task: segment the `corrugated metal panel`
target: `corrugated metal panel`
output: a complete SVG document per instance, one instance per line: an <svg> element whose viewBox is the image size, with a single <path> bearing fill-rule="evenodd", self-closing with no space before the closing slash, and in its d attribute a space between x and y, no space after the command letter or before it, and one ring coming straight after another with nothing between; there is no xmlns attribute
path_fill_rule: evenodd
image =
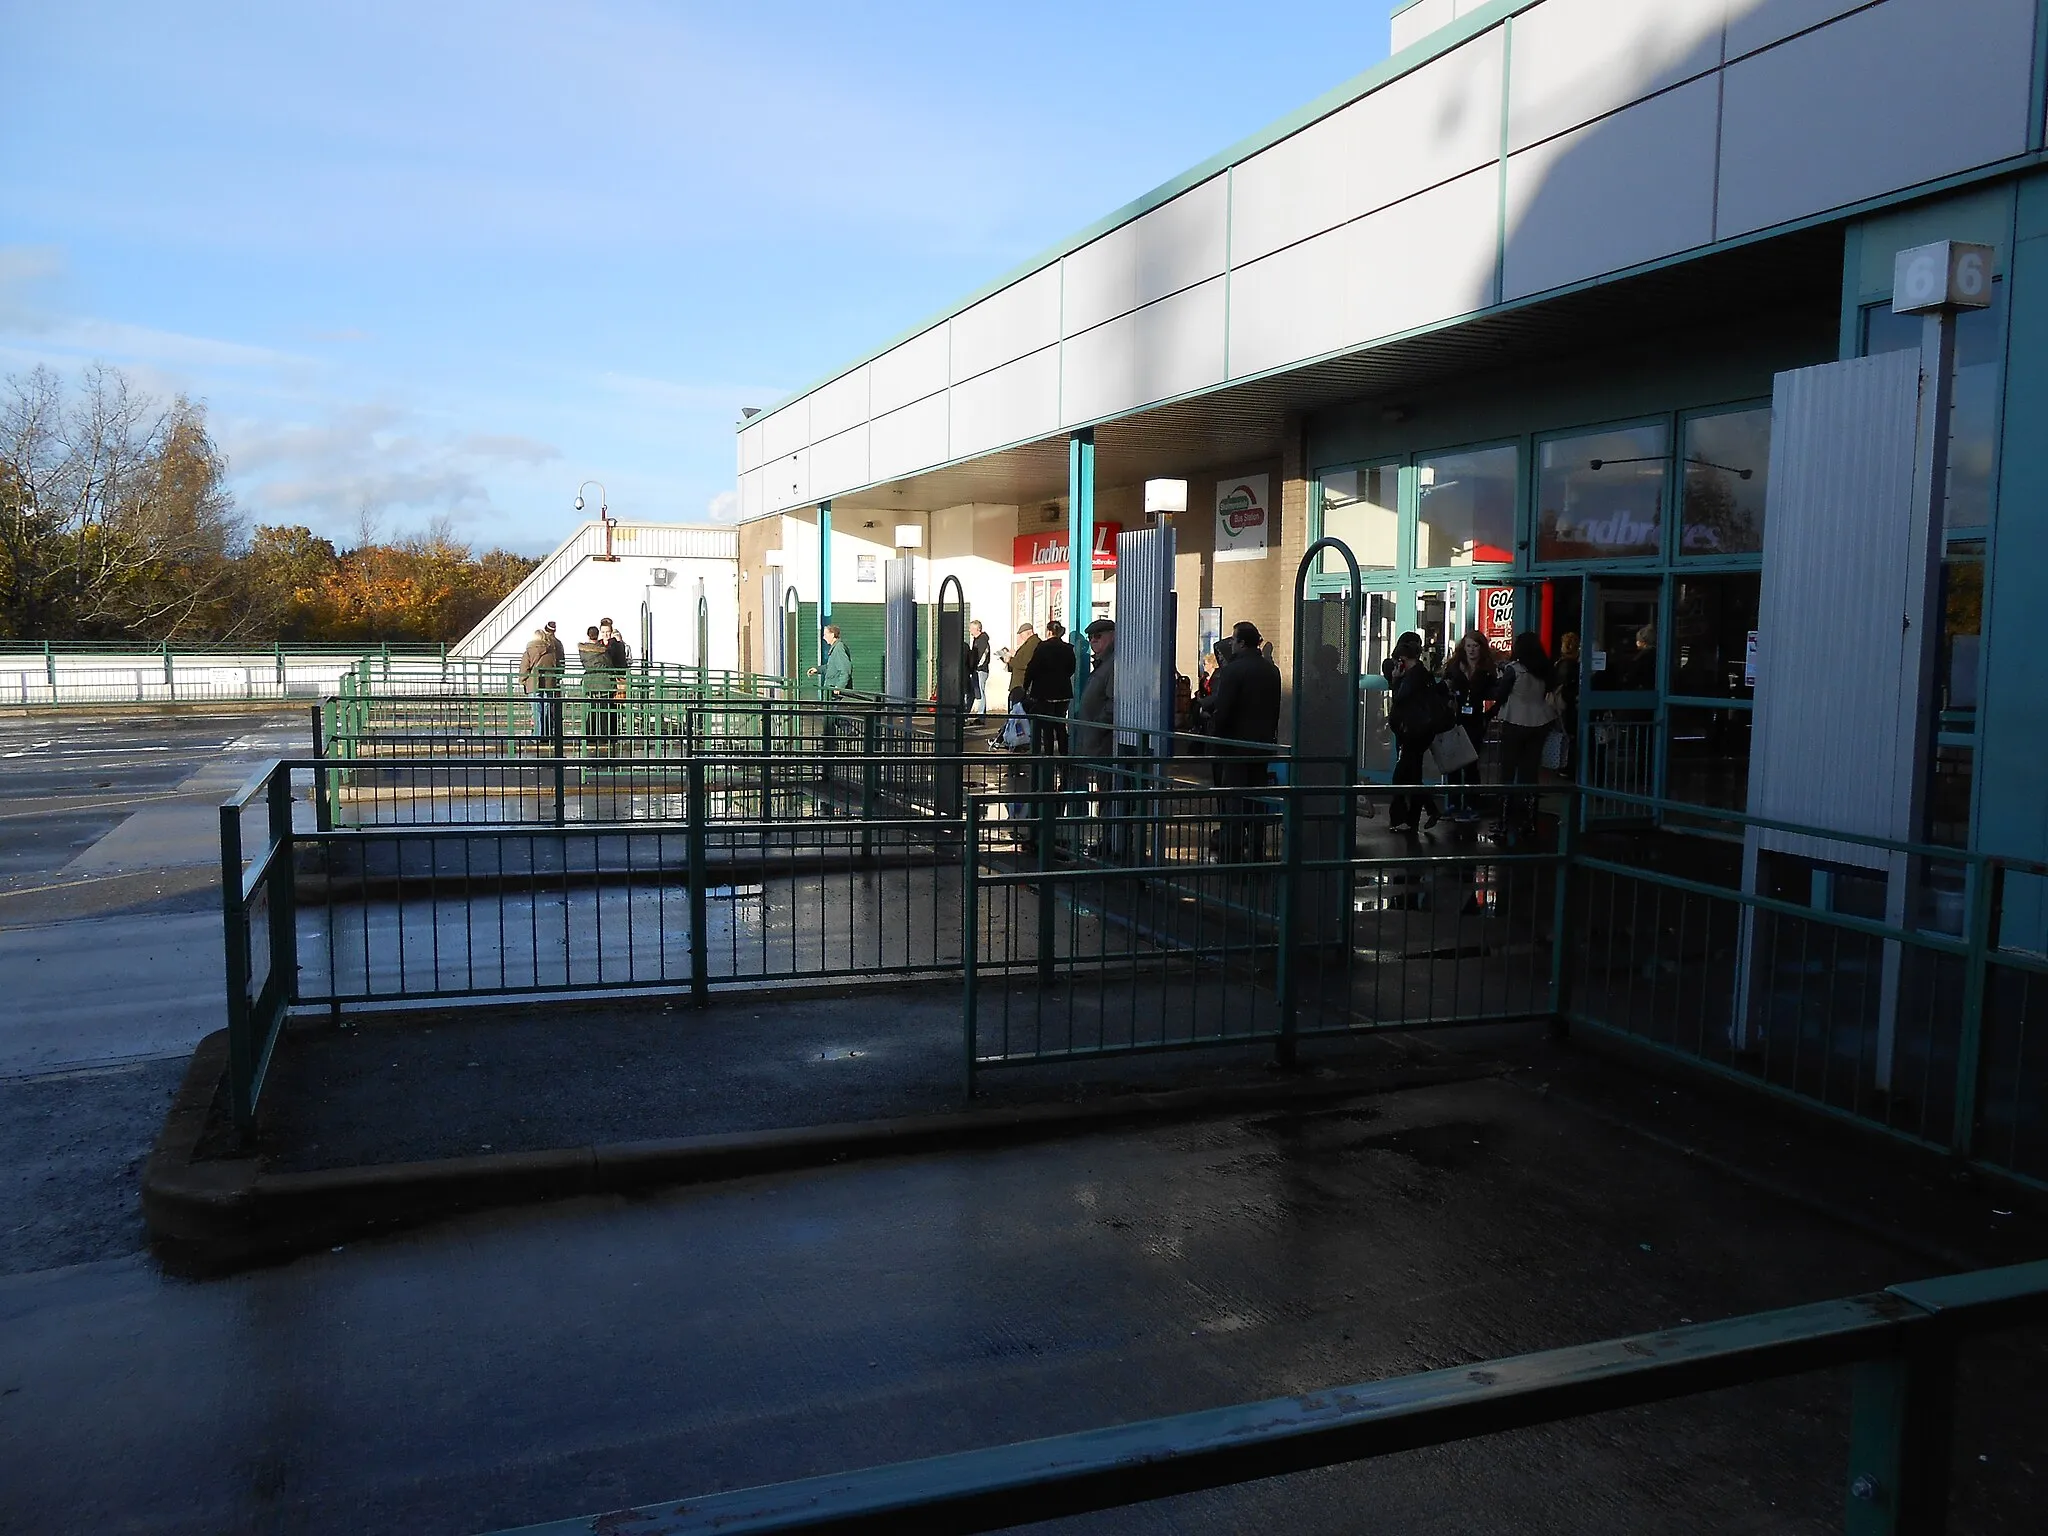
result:
<svg viewBox="0 0 2048 1536"><path fill-rule="evenodd" d="M1118 751L1161 757L1173 723L1175 600L1173 588L1175 533L1170 525L1121 532L1118 539L1116 589L1117 619L1114 713Z"/></svg>
<svg viewBox="0 0 2048 1536"><path fill-rule="evenodd" d="M1925 538L1924 512L1915 514L1913 488L1920 373L1917 350L1791 371L1777 376L1760 608L1758 666L1748 801L1751 814L1865 835L1906 839L1915 738L1900 728L1899 699L1918 692L1918 636L1904 626L1911 569ZM1756 845L1882 869L1889 862L1879 851L1774 833L1759 833Z"/></svg>
<svg viewBox="0 0 2048 1536"><path fill-rule="evenodd" d="M914 588L914 560L908 556L884 562L884 589L886 613L884 692L895 698L915 699L918 695L917 658L917 612Z"/></svg>

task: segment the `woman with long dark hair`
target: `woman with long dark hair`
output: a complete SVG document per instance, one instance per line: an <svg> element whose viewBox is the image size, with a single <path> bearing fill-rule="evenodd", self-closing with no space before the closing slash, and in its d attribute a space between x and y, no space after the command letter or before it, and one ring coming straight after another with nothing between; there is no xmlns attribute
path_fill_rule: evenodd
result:
<svg viewBox="0 0 2048 1536"><path fill-rule="evenodd" d="M1539 781L1544 737L1555 727L1559 713L1551 697L1555 679L1554 669L1538 635L1525 631L1515 637L1512 660L1505 670L1499 712L1503 777L1508 784L1534 787ZM1534 832L1537 800L1532 794L1509 797L1495 835L1508 836L1517 828Z"/></svg>
<svg viewBox="0 0 2048 1536"><path fill-rule="evenodd" d="M1463 729L1475 753L1473 762L1447 776L1452 783L1471 786L1482 784L1481 762L1484 740L1499 702L1500 677L1494 651L1477 629L1468 631L1444 668L1442 679L1459 726ZM1477 797L1453 792L1454 820L1470 823L1478 819Z"/></svg>

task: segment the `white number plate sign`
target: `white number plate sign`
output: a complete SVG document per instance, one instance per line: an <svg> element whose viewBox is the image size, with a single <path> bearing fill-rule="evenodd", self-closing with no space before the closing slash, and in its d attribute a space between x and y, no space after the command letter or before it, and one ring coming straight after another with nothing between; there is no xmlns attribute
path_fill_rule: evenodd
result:
<svg viewBox="0 0 2048 1536"><path fill-rule="evenodd" d="M1995 248L1989 245L1950 241L1943 241L1898 252L1895 259L1893 313L1902 315L1925 313L1943 308L1980 309L1991 306Z"/></svg>

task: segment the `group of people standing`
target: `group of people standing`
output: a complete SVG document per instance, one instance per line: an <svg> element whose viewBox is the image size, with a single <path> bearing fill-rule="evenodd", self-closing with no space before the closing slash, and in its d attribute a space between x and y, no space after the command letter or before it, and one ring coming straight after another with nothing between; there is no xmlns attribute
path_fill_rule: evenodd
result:
<svg viewBox="0 0 2048 1536"><path fill-rule="evenodd" d="M620 735L621 705L632 660L629 648L610 617L586 628L585 638L577 643L580 690L584 703L583 734L586 742L612 742ZM518 674L520 689L534 699L534 735L544 741L559 740L563 733L562 704L566 671L566 651L552 619L534 631L522 654Z"/></svg>
<svg viewBox="0 0 2048 1536"><path fill-rule="evenodd" d="M1556 735L1553 766L1562 766L1575 730L1579 682L1577 635L1564 635L1554 661L1535 632L1519 633L1504 660L1478 631L1468 631L1439 672L1429 665L1419 633L1403 632L1381 670L1388 686L1388 723L1397 747L1393 778L1397 785L1422 785L1426 755L1459 759L1460 766L1444 775L1453 787L1481 784L1480 763L1488 733L1497 726L1503 782L1533 788L1539 781L1549 739ZM1390 804L1392 831L1430 829L1443 817L1434 794L1395 795ZM1536 802L1533 794L1503 796L1492 832L1500 838L1534 830ZM1477 822L1481 814L1478 795L1454 787L1450 792L1452 815L1461 822ZM1460 751L1454 732L1461 733L1470 751Z"/></svg>

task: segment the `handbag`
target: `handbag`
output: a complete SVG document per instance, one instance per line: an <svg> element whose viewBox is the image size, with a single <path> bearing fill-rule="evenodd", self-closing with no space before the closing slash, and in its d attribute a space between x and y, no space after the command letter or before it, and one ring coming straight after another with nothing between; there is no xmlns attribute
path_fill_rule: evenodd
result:
<svg viewBox="0 0 2048 1536"><path fill-rule="evenodd" d="M1554 772L1562 772L1568 767L1570 758L1570 741L1562 727L1552 726L1543 740L1541 751L1541 768Z"/></svg>
<svg viewBox="0 0 2048 1536"><path fill-rule="evenodd" d="M1446 774L1457 772L1478 761L1479 754L1463 726L1455 724L1435 736L1429 749L1439 772Z"/></svg>

